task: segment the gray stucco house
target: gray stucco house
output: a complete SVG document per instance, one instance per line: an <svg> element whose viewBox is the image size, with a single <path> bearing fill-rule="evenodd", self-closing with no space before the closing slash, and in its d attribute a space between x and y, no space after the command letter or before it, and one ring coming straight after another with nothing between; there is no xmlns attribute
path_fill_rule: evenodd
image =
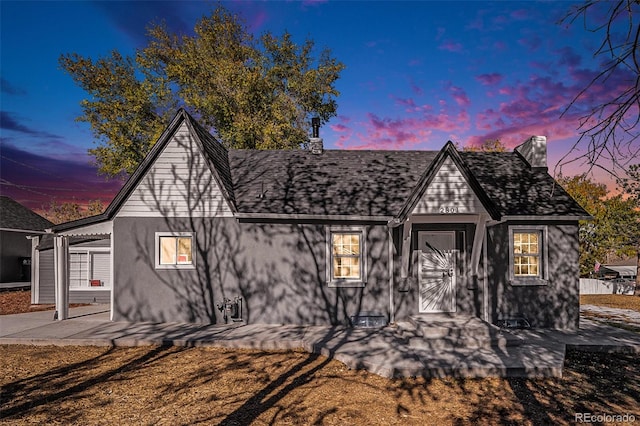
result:
<svg viewBox="0 0 640 426"><path fill-rule="evenodd" d="M459 152L450 141L439 151L362 151L324 150L316 128L307 150L260 151L227 149L184 111L180 110L157 143L102 215L54 226L59 310L68 303L68 241L73 237L109 239L111 258L111 314L113 320L212 323L234 320L249 323L345 324L372 316L391 323L412 315L446 314L478 317L492 323L511 318L526 318L533 327L576 328L579 317L578 221L589 216L546 171L546 137L532 137L511 153Z"/></svg>

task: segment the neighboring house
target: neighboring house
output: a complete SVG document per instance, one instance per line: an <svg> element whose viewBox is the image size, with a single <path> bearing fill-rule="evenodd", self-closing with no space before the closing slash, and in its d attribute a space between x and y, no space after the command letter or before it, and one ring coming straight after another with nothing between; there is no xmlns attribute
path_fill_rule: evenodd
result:
<svg viewBox="0 0 640 426"><path fill-rule="evenodd" d="M29 282L31 278L31 267L32 251L35 245L28 237L33 235L44 234L45 229L52 227L52 223L16 201L6 196L0 196L0 283Z"/></svg>
<svg viewBox="0 0 640 426"><path fill-rule="evenodd" d="M110 303L111 273L110 239L91 240L76 238L69 238L69 260L68 264L69 284L69 303ZM50 304L55 303L55 280L53 239L52 235L43 235L36 248L36 255L37 261L35 266L37 270L31 281L32 303L37 304Z"/></svg>
<svg viewBox="0 0 640 426"><path fill-rule="evenodd" d="M618 278L630 280L635 280L637 275L638 269L637 260L636 258L632 258L627 260L617 262L609 264L601 265L599 270L598 275L604 277L611 279L615 279Z"/></svg>
<svg viewBox="0 0 640 426"><path fill-rule="evenodd" d="M532 137L512 153L459 152L450 141L439 151L364 151L324 150L316 127L307 150L258 151L226 149L182 109L102 215L55 226L57 259L56 268L61 318L65 318L67 253L70 238L110 238L112 259L111 316L113 320L174 322L221 323L230 317L250 323L343 324L371 317L393 322L412 315L438 313L478 317L493 323L510 318L526 318L533 327L576 328L579 318L578 221L589 216L547 173L545 137Z"/></svg>

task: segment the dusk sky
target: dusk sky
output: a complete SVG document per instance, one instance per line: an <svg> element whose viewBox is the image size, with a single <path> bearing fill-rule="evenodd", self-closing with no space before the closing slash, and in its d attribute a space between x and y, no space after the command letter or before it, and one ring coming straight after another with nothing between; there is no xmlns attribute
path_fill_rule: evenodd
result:
<svg viewBox="0 0 640 426"><path fill-rule="evenodd" d="M594 54L603 35L585 30L582 20L572 25L560 24L573 2L475 2L263 1L221 2L228 9L239 14L255 36L267 30L279 35L287 29L299 43L311 37L319 50L326 47L346 66L339 81L338 115L320 130L327 149L391 149L440 150L449 139L461 146L498 138L511 148L533 135L547 135L550 170L577 139L579 118L592 105L602 102L620 80L609 79L610 87L597 87L582 97L574 109L559 117L575 96L601 69ZM59 55L74 52L97 60L115 49L127 56L146 45L145 26L163 19L173 31L191 34L196 21L215 7L216 2L192 2L59 2L1 1L1 35L0 192L36 210L54 199L60 202L75 199L79 202L99 198L108 204L123 182L109 181L98 175L86 150L96 145L88 125L74 121L81 113L80 102L86 95L58 65ZM581 170L573 165L564 174L577 174Z"/></svg>

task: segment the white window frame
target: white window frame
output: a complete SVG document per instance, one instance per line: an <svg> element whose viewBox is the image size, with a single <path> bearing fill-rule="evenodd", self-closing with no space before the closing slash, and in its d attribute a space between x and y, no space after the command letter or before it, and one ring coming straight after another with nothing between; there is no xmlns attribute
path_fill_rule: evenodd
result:
<svg viewBox="0 0 640 426"><path fill-rule="evenodd" d="M547 226L535 225L512 225L508 227L509 239L509 280L510 284L515 286L540 285L544 285L548 284L548 233ZM516 275L514 265L515 261L514 244L514 233L538 233L539 237L539 242L538 246L539 250L539 270L537 276L522 276Z"/></svg>
<svg viewBox="0 0 640 426"><path fill-rule="evenodd" d="M166 269L170 270L185 269L196 269L196 240L194 232L155 232L155 244L154 257L155 269ZM174 238L183 237L181 238L190 237L191 239L191 256L192 262L189 264L160 264L160 239L163 237L176 237Z"/></svg>
<svg viewBox="0 0 640 426"><path fill-rule="evenodd" d="M365 226L326 226L326 281L329 287L335 288L344 287L364 287L367 281L367 262L366 239L367 235ZM359 255L360 273L360 277L356 279L342 278L335 278L333 269L334 261L332 242L334 234L358 234L360 238L360 251Z"/></svg>
<svg viewBox="0 0 640 426"><path fill-rule="evenodd" d="M110 247L69 247L69 262L70 260L71 254L86 254L87 256L86 262L87 278L80 286L69 287L70 291L93 291L110 290L113 277L109 277L110 281L102 286L92 287L90 285L92 266L92 254L97 253L107 253L111 255ZM110 265L109 270L111 271Z"/></svg>

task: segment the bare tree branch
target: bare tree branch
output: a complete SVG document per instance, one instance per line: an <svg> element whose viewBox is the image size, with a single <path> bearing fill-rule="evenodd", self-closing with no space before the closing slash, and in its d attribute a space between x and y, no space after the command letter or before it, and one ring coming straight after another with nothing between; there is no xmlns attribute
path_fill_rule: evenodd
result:
<svg viewBox="0 0 640 426"><path fill-rule="evenodd" d="M640 28L637 15L640 11L640 0L619 0L614 2L601 0L589 0L573 9L560 22L573 24L581 18L586 31L603 34L602 41L593 56L602 60L602 69L574 98L563 112L562 117L576 110L587 109L579 118L579 127L580 137L556 165L556 172L561 173L562 167L577 161L587 162L590 171L594 168L600 168L617 177L620 172L626 172L629 164L640 156L640 129L638 125L640 121L640 61L639 54ZM591 91L604 87L608 83L615 83L607 90L613 90L610 100L594 106L585 107L584 103ZM589 24L603 16L607 17L604 23ZM607 7L608 11L604 16L601 11Z"/></svg>

